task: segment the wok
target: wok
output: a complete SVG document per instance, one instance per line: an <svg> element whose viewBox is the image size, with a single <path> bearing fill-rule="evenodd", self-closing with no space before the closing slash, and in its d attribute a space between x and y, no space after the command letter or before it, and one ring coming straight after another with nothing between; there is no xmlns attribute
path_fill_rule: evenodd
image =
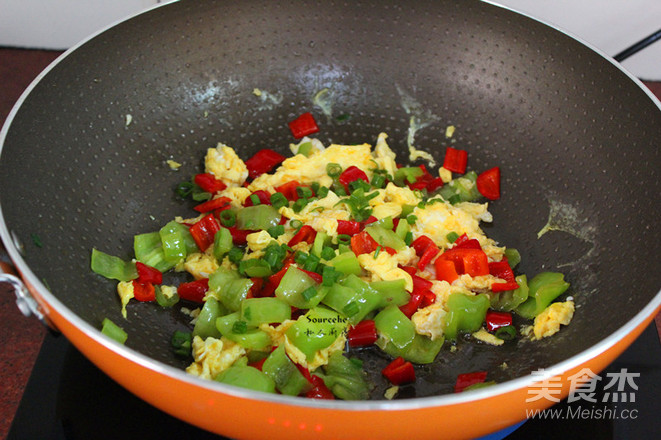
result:
<svg viewBox="0 0 661 440"><path fill-rule="evenodd" d="M563 379L562 397L570 391L568 377L586 367L598 373L629 345L659 310L661 278L657 247L661 234L656 210L660 202L659 103L614 61L557 30L496 5L476 1L240 2L202 0L167 4L114 25L65 53L35 81L13 110L2 131L0 165L1 237L29 292L39 313L107 374L136 395L167 412L203 428L235 438L403 438L474 437L502 429L525 418L525 410L552 405L548 399L526 402L528 386L553 375ZM503 197L489 207L496 219L486 232L502 244L520 249L523 259L518 271L531 276L545 269L565 272L578 308L573 323L551 338L496 347L460 341L456 354L444 350L434 364L420 369L418 384L400 392L405 399L358 402L322 402L253 392L189 377L168 347L171 331L188 326L184 314L146 304L130 304L128 319L123 321L113 283L92 273L88 267L92 247L129 259L134 234L154 231L175 216L193 212L171 190L200 168L204 151L221 141L237 149L243 158L266 146L284 152L291 139L286 122L310 110L321 124L320 140L343 143L374 142L379 131L388 132L391 146L404 158L412 120L417 126L413 143L441 160L449 142L469 151L470 169L482 170L499 165L503 176ZM499 385L454 396L451 392L457 373L487 369ZM105 316L122 325L130 336L125 347L110 341L97 330ZM361 351L376 379L387 359ZM325 114L312 98L325 88L332 101ZM177 173L164 164L169 158L184 163ZM262 101L252 91L257 87L276 98ZM452 142L443 136L447 125L457 127ZM381 383L373 393L378 399L386 386ZM541 377L530 373L544 368Z"/></svg>

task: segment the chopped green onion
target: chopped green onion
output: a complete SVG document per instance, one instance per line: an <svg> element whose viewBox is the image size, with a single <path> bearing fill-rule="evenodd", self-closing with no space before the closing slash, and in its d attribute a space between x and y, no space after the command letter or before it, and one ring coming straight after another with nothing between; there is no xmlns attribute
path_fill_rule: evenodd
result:
<svg viewBox="0 0 661 440"><path fill-rule="evenodd" d="M297 251L294 256L294 261L301 267L305 265L309 256L307 253L301 251Z"/></svg>
<svg viewBox="0 0 661 440"><path fill-rule="evenodd" d="M43 244L40 237L37 234L33 233L34 234L30 234L30 236L33 242L33 244L39 248L43 248Z"/></svg>
<svg viewBox="0 0 661 440"><path fill-rule="evenodd" d="M417 216L413 215L408 215L406 218L407 221L409 225L414 225L417 220Z"/></svg>
<svg viewBox="0 0 661 440"><path fill-rule="evenodd" d="M228 255L227 255L230 261L236 264L238 264L242 261L244 254L244 250L238 247L234 247L229 251Z"/></svg>
<svg viewBox="0 0 661 440"><path fill-rule="evenodd" d="M251 196L250 194L250 199L252 202L254 207L261 204L261 200L259 198L256 194L252 194Z"/></svg>
<svg viewBox="0 0 661 440"><path fill-rule="evenodd" d="M285 258L287 253L286 249L282 246L278 245L277 242L269 245L265 248L264 253L263 260L267 262L271 268L275 271L280 269Z"/></svg>
<svg viewBox="0 0 661 440"><path fill-rule="evenodd" d="M325 260L330 260L334 258L336 254L334 249L333 248L328 246L324 246L321 253L321 258Z"/></svg>
<svg viewBox="0 0 661 440"><path fill-rule="evenodd" d="M292 207L292 208L295 213L299 213L309 202L310 200L306 198L299 198L299 199L295 201Z"/></svg>
<svg viewBox="0 0 661 440"><path fill-rule="evenodd" d="M280 236L284 234L285 230L284 225L275 225L277 226L270 227L267 231L271 236L272 237L276 239Z"/></svg>
<svg viewBox="0 0 661 440"><path fill-rule="evenodd" d="M448 202L453 205L460 203L462 200L460 195L458 194L456 194L449 197Z"/></svg>
<svg viewBox="0 0 661 440"><path fill-rule="evenodd" d="M353 192L358 189L362 189L364 191L369 191L371 188L370 184L361 179L357 179L357 180L350 182L349 185L351 192Z"/></svg>
<svg viewBox="0 0 661 440"><path fill-rule="evenodd" d="M383 175L379 174L374 174L373 179L372 177L371 185L376 188L384 188L386 179Z"/></svg>
<svg viewBox="0 0 661 440"><path fill-rule="evenodd" d="M317 292L316 288L313 286L311 286L305 290L301 293L301 295L305 301L309 301L316 296Z"/></svg>
<svg viewBox="0 0 661 440"><path fill-rule="evenodd" d="M309 254L303 266L303 269L311 272L315 272L319 263L320 263L320 258L315 255L311 254Z"/></svg>
<svg viewBox="0 0 661 440"><path fill-rule="evenodd" d="M349 245L351 241L351 236L346 234L340 234L338 235L337 236L337 240L338 244L345 244Z"/></svg>
<svg viewBox="0 0 661 440"><path fill-rule="evenodd" d="M501 327L497 329L496 328L495 336L503 340L508 341L515 339L517 334L515 327L513 325L509 325L507 326Z"/></svg>
<svg viewBox="0 0 661 440"><path fill-rule="evenodd" d="M175 188L175 192L179 197L184 198L188 197L193 191L194 189L197 185L194 183L190 181L186 181L181 183Z"/></svg>
<svg viewBox="0 0 661 440"><path fill-rule="evenodd" d="M299 220L298 220L295 219L290 221L290 226L297 231L303 226L303 223Z"/></svg>
<svg viewBox="0 0 661 440"><path fill-rule="evenodd" d="M228 209L226 210L221 211L220 216L220 220L223 226L227 227L231 227L235 226L236 222L236 213L234 210Z"/></svg>
<svg viewBox="0 0 661 440"><path fill-rule="evenodd" d="M319 182L312 182L310 185L310 187L312 191L313 194L318 194L319 188L320 190L320 186Z"/></svg>
<svg viewBox="0 0 661 440"><path fill-rule="evenodd" d="M458 239L460 235L457 233L453 231L446 235L448 242L453 243Z"/></svg>
<svg viewBox="0 0 661 440"><path fill-rule="evenodd" d="M325 198L328 194L330 190L328 187L324 186L322 186L314 193L316 193L318 198L321 199Z"/></svg>
<svg viewBox="0 0 661 440"><path fill-rule="evenodd" d="M313 192L311 188L304 186L298 186L296 189L297 194L299 198L304 198L308 199L312 197L313 196Z"/></svg>
<svg viewBox="0 0 661 440"><path fill-rule="evenodd" d="M122 328L118 326L108 318L104 318L102 323L102 327L101 332L107 336L113 339L123 345L127 339L128 335Z"/></svg>
<svg viewBox="0 0 661 440"><path fill-rule="evenodd" d="M322 271L322 285L327 287L331 287L343 274L335 269L333 266L329 266L325 265Z"/></svg>
<svg viewBox="0 0 661 440"><path fill-rule="evenodd" d="M172 333L171 344L173 348L176 355L184 357L188 357L191 355L192 341L192 333L176 330Z"/></svg>
<svg viewBox="0 0 661 440"><path fill-rule="evenodd" d="M412 232L409 231L406 235L404 240L406 245L409 246L410 246L413 241L413 236Z"/></svg>
<svg viewBox="0 0 661 440"><path fill-rule="evenodd" d="M374 252L373 258L376 260L382 248L382 246L380 245L378 246L377 246L375 251Z"/></svg>
<svg viewBox="0 0 661 440"><path fill-rule="evenodd" d="M328 176L334 179L339 177L343 171L342 168L339 164L335 163L328 163L326 166L326 171Z"/></svg>
<svg viewBox="0 0 661 440"><path fill-rule="evenodd" d="M289 202L285 196L285 195L279 192L276 192L270 196L271 205L276 209L280 210L279 209L285 206L288 206Z"/></svg>

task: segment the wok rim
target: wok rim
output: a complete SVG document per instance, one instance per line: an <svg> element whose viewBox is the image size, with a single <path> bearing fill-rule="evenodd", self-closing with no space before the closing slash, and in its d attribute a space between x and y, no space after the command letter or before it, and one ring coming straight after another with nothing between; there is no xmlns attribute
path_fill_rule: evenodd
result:
<svg viewBox="0 0 661 440"><path fill-rule="evenodd" d="M302 407L308 409L353 411L402 411L464 404L509 393L529 386L536 382L549 379L578 367L603 354L632 332L661 308L661 288L645 306L621 327L580 353L546 368L542 374L531 374L466 393L447 394L398 400L345 401L339 400L330 401L258 392L197 377L177 368L156 360L107 337L68 308L54 295L47 288L32 271L23 258L5 222L2 202L0 198L0 239L24 283L34 289L45 304L40 303L45 317L49 315L49 308L56 310L62 317L96 343L133 363L174 380L229 396L252 401ZM27 87L13 106L0 131L0 161L7 134L18 111L36 86L53 68L86 43L117 25L158 8L175 3L180 0L170 0L150 6L118 20L91 34L64 52L48 65ZM641 81L609 55L581 38L558 26L492 0L479 0L484 3L507 10L545 25L585 46L615 66L639 87L661 111L661 102Z"/></svg>

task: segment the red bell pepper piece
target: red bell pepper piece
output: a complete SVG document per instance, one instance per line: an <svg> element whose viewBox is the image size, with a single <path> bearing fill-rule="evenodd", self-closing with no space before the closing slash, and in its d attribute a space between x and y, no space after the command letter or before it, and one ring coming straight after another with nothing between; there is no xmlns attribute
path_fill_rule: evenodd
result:
<svg viewBox="0 0 661 440"><path fill-rule="evenodd" d="M430 183L435 179L427 170L424 164L418 167L424 172L419 176L417 177L415 182L408 184L409 188L413 190L418 190L425 189L428 185Z"/></svg>
<svg viewBox="0 0 661 440"><path fill-rule="evenodd" d="M228 228L232 236L233 244L238 245L245 245L247 242L247 235L258 231L250 230L244 230L238 229L236 226Z"/></svg>
<svg viewBox="0 0 661 440"><path fill-rule="evenodd" d="M201 213L205 213L213 211L220 211L231 208L231 199L227 197L217 197L219 198L212 199L202 203L194 207L195 210Z"/></svg>
<svg viewBox="0 0 661 440"><path fill-rule="evenodd" d="M155 300L155 288L153 284L148 282L141 282L137 280L132 281L134 296L135 299L142 302L150 302Z"/></svg>
<svg viewBox="0 0 661 440"><path fill-rule="evenodd" d="M518 289L519 285L516 283L514 274L509 264L505 258L499 262L489 262L489 270L490 274L498 278L506 280L502 283L493 283L490 289L494 292L499 292Z"/></svg>
<svg viewBox="0 0 661 440"><path fill-rule="evenodd" d="M463 174L466 172L467 160L467 151L463 150L456 149L451 147L447 147L443 165L446 169L456 173Z"/></svg>
<svg viewBox="0 0 661 440"><path fill-rule="evenodd" d="M315 238L317 233L311 226L307 225L303 225L299 230L290 240L287 245L291 247L299 243L304 242L310 244L314 243Z"/></svg>
<svg viewBox="0 0 661 440"><path fill-rule="evenodd" d="M195 281L183 283L178 286L177 292L180 298L186 300L198 303L204 303L204 297L209 288L208 286L209 280L205 278Z"/></svg>
<svg viewBox="0 0 661 440"><path fill-rule="evenodd" d="M453 249L481 249L481 245L477 239L469 239L466 233L464 233L455 240L453 244L454 244Z"/></svg>
<svg viewBox="0 0 661 440"><path fill-rule="evenodd" d="M411 245L415 250L418 257L422 256L427 249L427 248L431 246L436 246L432 239L425 235L421 235L421 236L415 239L411 244Z"/></svg>
<svg viewBox="0 0 661 440"><path fill-rule="evenodd" d="M357 255L368 253L375 251L379 245L366 231L363 231L351 237L351 248L353 252Z"/></svg>
<svg viewBox="0 0 661 440"><path fill-rule="evenodd" d="M512 324L512 317L511 313L505 312L500 312L488 310L485 319L487 330L491 332L499 328L508 326Z"/></svg>
<svg viewBox="0 0 661 440"><path fill-rule="evenodd" d="M245 200L243 205L246 207L253 206L254 204L251 196L256 195L260 202L260 204L267 205L271 205L270 196L270 195L267 191L263 190L257 190L248 197Z"/></svg>
<svg viewBox="0 0 661 440"><path fill-rule="evenodd" d="M139 262L136 262L136 267L138 274L138 278L137 280L141 283L149 283L157 285L162 283L162 273L157 269Z"/></svg>
<svg viewBox="0 0 661 440"><path fill-rule="evenodd" d="M410 361L406 361L400 356L394 360L382 370L382 374L394 385L399 385L414 382L415 380L415 369Z"/></svg>
<svg viewBox="0 0 661 440"><path fill-rule="evenodd" d="M350 347L357 347L368 346L374 344L378 338L378 335L376 329L374 320L364 320L353 326L350 327L347 333L347 340Z"/></svg>
<svg viewBox="0 0 661 440"><path fill-rule="evenodd" d="M262 288L264 284L264 279L260 277L254 277L250 279L253 283L249 290L248 295L247 293L247 298L257 298L262 296L261 293Z"/></svg>
<svg viewBox="0 0 661 440"><path fill-rule="evenodd" d="M262 371L263 365L266 360L269 357L267 356L256 362L249 364L249 366L253 367L259 370L260 371Z"/></svg>
<svg viewBox="0 0 661 440"><path fill-rule="evenodd" d="M444 183L442 179L443 178L438 177L436 178L435 178L427 184L426 188L429 193L433 192L442 187L443 187Z"/></svg>
<svg viewBox="0 0 661 440"><path fill-rule="evenodd" d="M344 187L346 192L349 193L349 184L357 180L361 179L368 183L370 183L366 173L359 168L355 166L350 166L342 172L338 179L338 180Z"/></svg>
<svg viewBox="0 0 661 440"><path fill-rule="evenodd" d="M276 290L290 265L293 263L293 260L285 261L282 269L270 276L269 276L262 289L260 293L260 297L270 297L274 296Z"/></svg>
<svg viewBox="0 0 661 440"><path fill-rule="evenodd" d="M213 214L208 214L188 229L190 232L199 249L203 252L214 242L215 234L220 230L220 226Z"/></svg>
<svg viewBox="0 0 661 440"><path fill-rule="evenodd" d="M481 372L476 372L461 374L457 377L456 383L454 387L454 392L457 393L461 392L469 386L479 383L483 383L486 379L487 373L486 371L479 371Z"/></svg>
<svg viewBox="0 0 661 440"><path fill-rule="evenodd" d="M416 291L414 290L411 294L410 298L408 303L399 307L403 314L407 316L410 319L413 314L421 307L424 296L424 291Z"/></svg>
<svg viewBox="0 0 661 440"><path fill-rule="evenodd" d="M194 176L194 182L203 190L210 193L214 194L227 188L227 185L210 173L202 173Z"/></svg>
<svg viewBox="0 0 661 440"><path fill-rule="evenodd" d="M481 194L488 199L492 200L496 200L500 198L500 171L499 167L494 167L479 174L476 181L477 188L480 193Z"/></svg>
<svg viewBox="0 0 661 440"><path fill-rule="evenodd" d="M254 179L260 175L271 171L276 166L283 162L287 158L271 149L262 149L255 154L245 162L250 178Z"/></svg>
<svg viewBox="0 0 661 440"><path fill-rule="evenodd" d="M294 120L288 123L291 132L295 139L299 139L319 131L319 128L313 116L310 112L307 112L302 114Z"/></svg>
<svg viewBox="0 0 661 440"><path fill-rule="evenodd" d="M422 301L420 307L420 308L424 308L427 307L432 304L435 303L436 299L436 294L431 291L432 290L428 290L423 293L423 296Z"/></svg>
<svg viewBox="0 0 661 440"><path fill-rule="evenodd" d="M440 251L439 247L435 246L429 246L420 258L418 265L418 270L424 270L427 266Z"/></svg>
<svg viewBox="0 0 661 440"><path fill-rule="evenodd" d="M313 386L310 390L306 392L305 397L309 398L318 399L334 400L335 398L332 392L325 384L323 380L319 376L315 375L311 375L309 380Z"/></svg>
<svg viewBox="0 0 661 440"><path fill-rule="evenodd" d="M448 259L437 258L435 262L434 262L436 274L436 278L439 280L445 281L451 284L459 277L454 262Z"/></svg>
<svg viewBox="0 0 661 440"><path fill-rule="evenodd" d="M338 220L337 233L341 235L348 235L352 236L358 233L363 229L361 223L356 221Z"/></svg>
<svg viewBox="0 0 661 440"><path fill-rule="evenodd" d="M277 192L282 193L288 201L297 201L299 197L296 188L302 186L296 181L291 181L275 188Z"/></svg>
<svg viewBox="0 0 661 440"><path fill-rule="evenodd" d="M432 282L421 277L416 275L417 269L413 267L409 266L401 266L401 268L408 273L412 277L413 285L413 292L421 292L426 291L432 288L433 284Z"/></svg>
<svg viewBox="0 0 661 440"><path fill-rule="evenodd" d="M319 273L309 271L298 267L298 269L306 274L316 282L316 283L321 284L323 280L323 279L322 275L318 274Z"/></svg>
<svg viewBox="0 0 661 440"><path fill-rule="evenodd" d="M488 259L484 251L477 249L455 249L453 248L442 253L437 259L448 260L452 261L455 265L456 270L459 275L467 273L472 276L488 275L489 273Z"/></svg>

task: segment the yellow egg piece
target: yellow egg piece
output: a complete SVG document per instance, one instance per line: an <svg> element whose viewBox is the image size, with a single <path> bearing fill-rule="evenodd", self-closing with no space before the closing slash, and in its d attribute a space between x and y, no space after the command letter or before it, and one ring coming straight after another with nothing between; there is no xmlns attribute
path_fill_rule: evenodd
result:
<svg viewBox="0 0 661 440"><path fill-rule="evenodd" d="M208 148L205 160L205 168L206 172L211 173L218 179L222 181L229 187L237 187L242 185L248 177L248 170L245 164L239 157L234 150L226 145L219 143L216 148Z"/></svg>
<svg viewBox="0 0 661 440"><path fill-rule="evenodd" d="M550 305L535 318L533 326L533 331L535 339L540 339L551 336L559 331L561 325L568 325L573 317L575 309L574 302L570 300L567 301L554 303Z"/></svg>
<svg viewBox="0 0 661 440"><path fill-rule="evenodd" d="M194 336L192 343L192 352L194 360L186 369L187 372L205 379L213 379L220 373L231 366L237 360L241 357L246 354L245 348L223 337L219 339L208 337L204 340L198 336Z"/></svg>

